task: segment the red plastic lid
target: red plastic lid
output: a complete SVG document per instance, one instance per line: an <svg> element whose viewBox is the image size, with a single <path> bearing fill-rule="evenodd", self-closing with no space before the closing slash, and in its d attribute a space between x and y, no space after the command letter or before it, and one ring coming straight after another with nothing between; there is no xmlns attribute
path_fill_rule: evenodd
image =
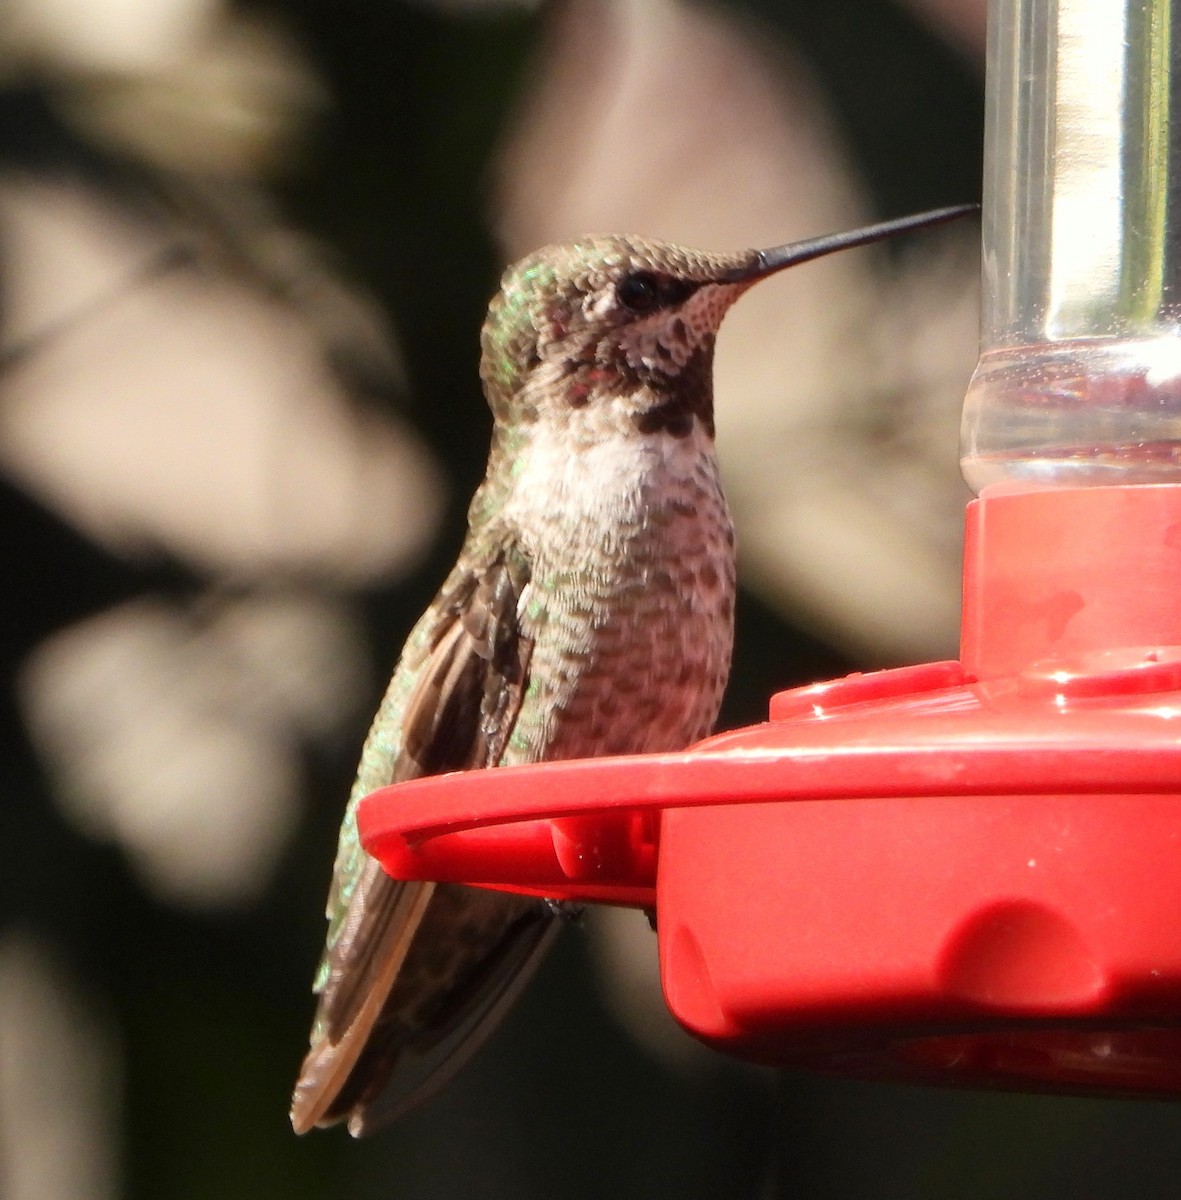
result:
<svg viewBox="0 0 1181 1200"><path fill-rule="evenodd" d="M700 1038L739 1056L874 1077L1057 1089L1181 1092L1181 807L1181 606L1158 595L1180 596L1181 488L1090 488L1080 495L1086 528L1069 519L1069 493L1041 492L986 497L970 509L965 581L964 660L863 675L780 694L771 701L772 722L716 737L683 754L566 762L426 779L380 791L362 802L363 842L395 876L469 882L559 897L655 907L665 994L675 1016ZM1122 588L1093 559L1118 525Z"/></svg>

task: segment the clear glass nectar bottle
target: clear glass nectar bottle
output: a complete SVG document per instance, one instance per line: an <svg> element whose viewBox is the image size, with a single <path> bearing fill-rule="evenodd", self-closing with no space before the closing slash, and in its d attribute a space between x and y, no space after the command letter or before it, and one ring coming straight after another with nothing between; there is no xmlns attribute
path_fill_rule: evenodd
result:
<svg viewBox="0 0 1181 1200"><path fill-rule="evenodd" d="M966 397L962 429L962 470L976 493L991 485L1042 486L1181 482L1181 123L1180 21L1175 0L995 0L990 9L983 221L983 281L981 356Z"/></svg>

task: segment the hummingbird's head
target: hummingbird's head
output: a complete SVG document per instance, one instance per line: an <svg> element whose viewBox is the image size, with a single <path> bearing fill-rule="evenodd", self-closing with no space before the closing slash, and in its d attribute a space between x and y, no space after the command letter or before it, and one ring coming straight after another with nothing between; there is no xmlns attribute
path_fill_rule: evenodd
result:
<svg viewBox="0 0 1181 1200"><path fill-rule="evenodd" d="M636 237L603 236L538 250L507 271L484 326L482 376L497 421L561 420L596 427L652 428L666 425L674 432L688 433L696 415L712 431L712 356L715 336L725 312L750 282L731 277L747 265L753 254L713 255Z"/></svg>
<svg viewBox="0 0 1181 1200"><path fill-rule="evenodd" d="M956 217L976 209L974 205L939 210L853 231L763 250L724 255L705 253L639 237L601 236L543 248L507 270L483 328L481 377L498 425L558 421L575 436L581 430L591 439L611 431L688 435L697 423L713 435L712 363L715 338L726 311L749 286L781 269L836 251Z"/></svg>

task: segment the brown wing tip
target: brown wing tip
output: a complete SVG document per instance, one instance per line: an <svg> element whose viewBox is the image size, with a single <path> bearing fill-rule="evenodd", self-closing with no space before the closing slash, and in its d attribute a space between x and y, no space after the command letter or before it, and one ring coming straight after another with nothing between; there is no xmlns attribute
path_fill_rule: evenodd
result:
<svg viewBox="0 0 1181 1200"><path fill-rule="evenodd" d="M339 1090L334 1074L337 1063L336 1047L324 1040L311 1047L304 1060L292 1096L290 1118L295 1134L302 1135L317 1127L328 1127L338 1122L342 1115L331 1111Z"/></svg>
<svg viewBox="0 0 1181 1200"><path fill-rule="evenodd" d="M310 1116L306 1108L301 1102L298 1093L293 1099L289 1115L294 1132L301 1137L315 1127L315 1122Z"/></svg>
<svg viewBox="0 0 1181 1200"><path fill-rule="evenodd" d="M305 1075L301 1075L294 1090L289 1115L294 1132L298 1135L304 1135L317 1126L322 1115L321 1106L317 1102L320 1098L317 1092L307 1081Z"/></svg>

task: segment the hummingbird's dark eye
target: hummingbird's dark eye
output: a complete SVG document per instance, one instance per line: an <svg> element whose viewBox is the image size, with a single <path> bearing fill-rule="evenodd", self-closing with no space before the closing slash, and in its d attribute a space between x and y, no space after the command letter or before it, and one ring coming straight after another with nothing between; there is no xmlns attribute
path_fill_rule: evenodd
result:
<svg viewBox="0 0 1181 1200"><path fill-rule="evenodd" d="M616 290L617 299L626 308L637 313L651 312L659 306L661 299L659 285L654 276L647 272L639 271L630 274L620 281Z"/></svg>

